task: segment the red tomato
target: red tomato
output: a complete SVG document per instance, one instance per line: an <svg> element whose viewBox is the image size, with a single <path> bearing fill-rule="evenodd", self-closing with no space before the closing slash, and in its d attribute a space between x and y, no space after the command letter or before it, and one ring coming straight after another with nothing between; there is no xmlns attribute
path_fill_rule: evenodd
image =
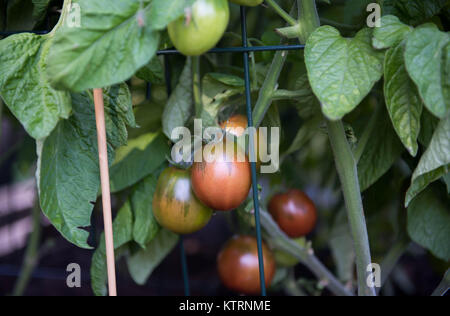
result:
<svg viewBox="0 0 450 316"><path fill-rule="evenodd" d="M218 143L211 151L206 153L203 151L202 155L203 157L202 162L194 162L191 172L191 178L193 190L198 198L205 204L213 209L223 211L231 210L237 208L248 196L251 186L251 174L250 165L244 151L233 142L233 145L235 154L233 156L224 149L215 157L216 153L220 146L225 146L226 141ZM238 154L244 157L245 161L238 161Z"/></svg>
<svg viewBox="0 0 450 316"><path fill-rule="evenodd" d="M235 236L224 246L218 256L218 269L219 275L224 285L228 288L239 293L253 295L257 295L261 293L257 244L256 238L251 236ZM275 274L276 266L275 260L273 255L269 248L263 242L263 253L264 271L266 287L269 287Z"/></svg>
<svg viewBox="0 0 450 316"><path fill-rule="evenodd" d="M292 189L285 193L273 196L269 203L269 211L274 219L282 230L291 238L296 238L307 235L309 233L314 229L317 219L317 212L314 204L308 196L300 190Z"/></svg>

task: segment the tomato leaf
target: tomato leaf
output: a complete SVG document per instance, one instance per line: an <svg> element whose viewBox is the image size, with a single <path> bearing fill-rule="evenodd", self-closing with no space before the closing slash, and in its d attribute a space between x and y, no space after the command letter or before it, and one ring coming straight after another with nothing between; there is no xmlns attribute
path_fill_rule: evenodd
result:
<svg viewBox="0 0 450 316"><path fill-rule="evenodd" d="M149 82L153 84L163 84L164 82L164 72L162 64L159 58L155 56L149 63L137 71L136 75L137 77L145 81Z"/></svg>
<svg viewBox="0 0 450 316"><path fill-rule="evenodd" d="M90 248L87 243L88 232L82 228L90 226L90 220L93 204L96 200L100 185L95 117L92 94L86 93L72 95L73 115L67 120L61 121L47 139L39 147L39 156L37 176L39 191L40 204L43 212L55 227L67 240L82 248ZM127 90L126 85L122 85L105 90L105 114L113 123L107 124L107 132L109 161L113 161L113 152L117 145L122 144L127 136L118 132L126 133L125 127L127 114L123 111L131 111L131 103L127 106L119 103L125 101L121 96L128 93L122 90Z"/></svg>
<svg viewBox="0 0 450 316"><path fill-rule="evenodd" d="M396 46L402 42L408 33L413 30L413 28L401 22L398 17L390 15L381 17L381 27L374 29L372 42L373 46L377 49L384 49Z"/></svg>
<svg viewBox="0 0 450 316"><path fill-rule="evenodd" d="M450 245L449 241L450 231L450 211L447 204L447 207L437 198L431 189L428 189L423 192L414 199L408 208L408 221L407 228L411 239L429 250L437 257L448 262L450 259Z"/></svg>
<svg viewBox="0 0 450 316"><path fill-rule="evenodd" d="M166 158L169 154L169 149L166 138L160 133L148 133L142 135L135 139L130 140L127 146L121 147L117 150L116 158L110 170L111 178L111 192L118 192L137 183L142 179L151 174L166 161Z"/></svg>
<svg viewBox="0 0 450 316"><path fill-rule="evenodd" d="M79 5L81 16L81 26L77 27L64 22L56 32L55 39L48 58L49 62L48 76L55 87L75 91L79 91L112 85L128 79L139 69L147 64L155 54L158 46L160 36L159 31L166 27L168 23L174 20L184 13L184 9L193 1L177 0L99 0L95 1L87 0L73 0L71 5Z"/></svg>
<svg viewBox="0 0 450 316"><path fill-rule="evenodd" d="M408 206L414 198L430 184L449 172L450 164L450 115L448 118L440 122L435 132L428 148L421 158L418 165L413 174L411 184L407 192L406 197L405 205Z"/></svg>
<svg viewBox="0 0 450 316"><path fill-rule="evenodd" d="M450 108L450 35L442 32L433 24L428 24L413 31L408 37L406 45L405 58L406 67L412 79L418 87L420 95L424 101L427 108L436 116L442 119L449 115Z"/></svg>
<svg viewBox="0 0 450 316"><path fill-rule="evenodd" d="M90 272L91 274L91 286L95 295L100 296L105 296L107 293L107 286L106 257L105 238L102 232L99 245L93 255L92 259ZM132 228L133 216L131 210L130 203L127 201L119 211L113 223L113 228L114 248L119 251L114 252L117 260L122 254L124 249L119 249L132 240Z"/></svg>
<svg viewBox="0 0 450 316"><path fill-rule="evenodd" d="M171 139L173 129L184 126L192 115L194 111L193 106L193 95L192 86L193 84L191 70L191 60L188 58L182 73L178 84L170 97L164 110L162 120L163 130L166 136Z"/></svg>
<svg viewBox="0 0 450 316"><path fill-rule="evenodd" d="M150 175L137 184L135 189L130 198L133 213L135 219L133 227L133 238L142 248L146 248L147 243L151 241L159 231L159 225L153 215L153 198L158 178L160 172L156 172Z"/></svg>
<svg viewBox="0 0 450 316"><path fill-rule="evenodd" d="M421 117L423 105L415 85L411 80L406 70L404 63L404 55L405 45L402 43L394 47L390 48L386 54L384 70L385 74L384 90L386 103L388 111L395 129L402 142L412 156L416 156L418 149L417 139L420 131Z"/></svg>
<svg viewBox="0 0 450 316"><path fill-rule="evenodd" d="M312 89L322 104L323 113L330 119L337 120L353 110L371 90L375 83L381 78L383 71L382 61L384 54L374 50L371 44L372 31L368 29L363 29L352 39L343 38L337 29L330 26L324 26L317 29L308 39L305 50L305 60Z"/></svg>
<svg viewBox="0 0 450 316"><path fill-rule="evenodd" d="M213 126L217 125L215 120L220 109L229 98L238 94L242 94L244 91L244 82L242 78L230 75L215 73L209 73L204 76L202 80L202 103L203 107L201 113L201 117L203 120L203 127Z"/></svg>
<svg viewBox="0 0 450 316"><path fill-rule="evenodd" d="M144 285L154 270L172 250L177 244L179 237L175 234L163 228L162 228L151 241L151 242L147 244L146 249L143 249L132 255L127 258L127 263L130 274L137 284Z"/></svg>
<svg viewBox="0 0 450 316"><path fill-rule="evenodd" d="M42 139L48 136L57 124L60 118L67 118L71 110L71 103L70 96L67 92L57 91L51 87L45 75L47 65L45 61L49 46L50 41L47 36L41 36L25 33L12 36L0 41L0 90L0 94L4 101L14 115L21 123L29 134L36 139Z"/></svg>
<svg viewBox="0 0 450 316"><path fill-rule="evenodd" d="M439 13L445 6L449 2L446 0L384 0L382 3L383 7L382 10L384 14L390 14L395 15L401 18L401 20L408 24L413 25L417 25L423 22Z"/></svg>
<svg viewBox="0 0 450 316"><path fill-rule="evenodd" d="M402 146L392 127L392 125L386 117L386 112L383 108L383 114L379 115L363 153L358 163L358 173L361 191L364 191L372 185L388 171L396 160L401 154L403 150Z"/></svg>

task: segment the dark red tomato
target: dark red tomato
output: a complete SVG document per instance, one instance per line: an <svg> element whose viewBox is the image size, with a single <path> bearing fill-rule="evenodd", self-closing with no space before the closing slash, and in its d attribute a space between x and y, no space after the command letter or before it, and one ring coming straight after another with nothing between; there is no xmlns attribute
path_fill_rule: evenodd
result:
<svg viewBox="0 0 450 316"><path fill-rule="evenodd" d="M200 202L193 193L191 187L190 175L188 170L177 169L173 167L169 167L162 172L158 180L153 200L153 213L158 223L163 227L173 232L180 234L188 234L199 230L205 226L209 221L212 215L212 210Z"/></svg>
<svg viewBox="0 0 450 316"><path fill-rule="evenodd" d="M317 214L315 206L313 202L306 194L299 190L293 189L285 193L273 196L269 203L269 211L274 219L282 230L291 238L296 238L307 235L309 233L314 229L317 219Z"/></svg>
<svg viewBox="0 0 450 316"><path fill-rule="evenodd" d="M239 293L251 295L257 295L261 293L259 270L259 266L257 244L256 238L249 236L235 236L224 246L218 256L218 273L224 285L228 288ZM264 271L266 287L269 287L275 274L276 266L275 260L273 255L269 248L263 242L263 253Z"/></svg>
<svg viewBox="0 0 450 316"><path fill-rule="evenodd" d="M194 162L191 172L191 178L193 190L201 202L215 210L226 211L237 208L247 197L249 193L251 185L251 176L250 165L244 151L235 142L231 145L234 149L234 155L226 150L226 141L213 145L211 150L203 150L201 162ZM242 156L245 159L237 159Z"/></svg>

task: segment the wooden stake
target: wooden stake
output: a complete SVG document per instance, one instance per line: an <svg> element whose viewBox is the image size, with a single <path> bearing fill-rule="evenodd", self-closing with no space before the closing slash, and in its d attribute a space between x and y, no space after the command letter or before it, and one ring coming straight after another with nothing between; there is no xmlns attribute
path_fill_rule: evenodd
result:
<svg viewBox="0 0 450 316"><path fill-rule="evenodd" d="M109 168L108 159L107 145L104 108L103 93L102 89L94 89L94 97L96 121L97 128L98 144L99 159L101 182L103 209L105 242L106 249L109 296L117 296L115 267L114 244L113 235L112 218L110 194Z"/></svg>

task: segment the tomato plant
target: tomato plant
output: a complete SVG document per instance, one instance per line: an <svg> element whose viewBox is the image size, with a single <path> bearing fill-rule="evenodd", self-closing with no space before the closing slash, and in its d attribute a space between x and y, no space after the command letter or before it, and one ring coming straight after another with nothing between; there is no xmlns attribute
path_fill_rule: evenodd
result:
<svg viewBox="0 0 450 316"><path fill-rule="evenodd" d="M153 212L156 219L161 226L173 232L180 234L188 234L199 230L205 226L209 221L212 215L212 210L201 203L192 192L190 176L188 170L181 170L169 167L160 174L153 199Z"/></svg>
<svg viewBox="0 0 450 316"><path fill-rule="evenodd" d="M18 230L23 234L32 229L21 278L27 279L42 253L56 254L56 249L45 249L50 237L73 244L72 251L91 256L88 249L94 249L90 269L93 294L107 294L106 251L101 218L103 191L100 180L97 120L93 89L102 88L107 142L107 156L109 167L114 239L116 258L126 260L127 276L144 285L160 265L177 244L181 234L197 231L196 235L183 236L189 256L206 273L201 278L218 278L216 268L206 264L208 255L217 251L228 230L245 236L262 235L267 246L277 255L279 263L269 294L350 295L444 294L448 279L445 275L450 257L450 136L450 33L449 3L445 0L365 0L359 1L269 0L263 1L241 0L229 1L248 6L242 10L225 0L54 0L50 1L0 0L0 237L9 221L33 222L33 228ZM225 129L233 135L236 127L247 127L247 117L233 114L252 113L254 128L270 130L270 161L274 172L264 172L265 160L258 173L253 175L247 149L237 149L246 159L240 163L225 155L212 159L210 131ZM371 263L377 263L383 272L377 288L367 283ZM217 213L205 229L200 229L211 218L211 210L237 210ZM0 255L0 266L9 265L9 256ZM47 217L50 227L42 225L39 210ZM251 291L235 289L239 292L256 293L256 276ZM198 286L196 294L204 295L208 287ZM24 204L35 212L13 209ZM28 282L18 279L17 293ZM300 242L294 238L315 229ZM300 192L288 188L301 188L310 195L310 199ZM0 274L0 292L7 285ZM201 147L203 161L194 160ZM229 281L237 282L244 276L234 275ZM167 166L186 165L186 171ZM272 274L272 263L268 263L266 273ZM279 254L291 260L285 265ZM252 246L255 239L244 237ZM48 230L40 237L39 228Z"/></svg>
<svg viewBox="0 0 450 316"><path fill-rule="evenodd" d="M223 141L216 144L211 151L204 153L202 162L194 162L191 173L192 187L197 197L204 203L215 210L226 211L234 209L241 205L247 197L249 193L251 185L250 165L247 157L241 148L235 142L233 145L236 149L235 154L229 154L225 148L227 142ZM240 154L244 157L244 161L239 161ZM217 154L218 150L221 153Z"/></svg>
<svg viewBox="0 0 450 316"><path fill-rule="evenodd" d="M223 284L228 288L239 293L254 295L258 295L260 291L259 267L258 260L257 242L255 238L250 236L235 236L224 245L217 258L218 272ZM266 286L270 286L272 280L275 274L276 264L271 250L263 243L263 260L265 268L265 274Z"/></svg>
<svg viewBox="0 0 450 316"><path fill-rule="evenodd" d="M291 238L296 238L304 236L310 233L315 227L317 219L317 213L316 208L313 202L304 192L296 189L292 189L284 193L276 194L271 199L268 205L268 209L269 211L283 231Z"/></svg>
<svg viewBox="0 0 450 316"><path fill-rule="evenodd" d="M168 25L168 31L171 41L179 51L188 56L197 56L206 52L215 46L221 38L227 28L229 20L229 9L227 0L196 0L191 8L187 9L185 16L181 17Z"/></svg>

